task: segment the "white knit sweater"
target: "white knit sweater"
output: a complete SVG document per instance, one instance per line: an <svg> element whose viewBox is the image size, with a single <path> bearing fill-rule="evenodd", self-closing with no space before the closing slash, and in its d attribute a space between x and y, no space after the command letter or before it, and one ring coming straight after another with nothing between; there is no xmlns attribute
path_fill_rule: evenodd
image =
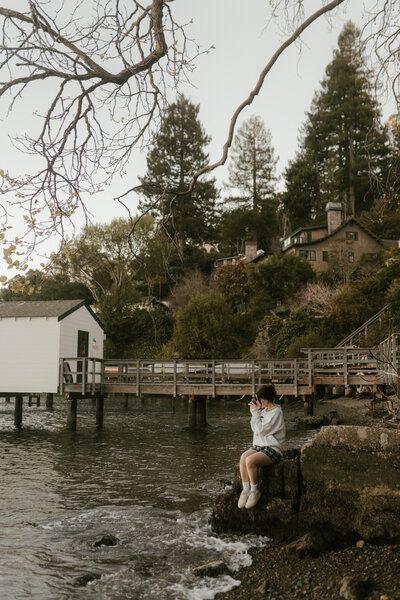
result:
<svg viewBox="0 0 400 600"><path fill-rule="evenodd" d="M253 445L264 446L269 446L278 452L282 454L281 445L285 439L286 431L282 408L278 405L270 410L267 409L251 408L251 419L250 424L254 433L253 438Z"/></svg>

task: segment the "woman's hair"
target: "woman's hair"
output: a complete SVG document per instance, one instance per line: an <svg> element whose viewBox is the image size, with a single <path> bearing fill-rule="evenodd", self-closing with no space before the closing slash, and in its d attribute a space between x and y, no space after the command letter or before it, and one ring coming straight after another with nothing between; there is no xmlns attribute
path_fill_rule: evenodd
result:
<svg viewBox="0 0 400 600"><path fill-rule="evenodd" d="M257 392L257 396L266 400L273 401L274 401L276 395L276 391L274 385L270 384L263 386L259 388Z"/></svg>

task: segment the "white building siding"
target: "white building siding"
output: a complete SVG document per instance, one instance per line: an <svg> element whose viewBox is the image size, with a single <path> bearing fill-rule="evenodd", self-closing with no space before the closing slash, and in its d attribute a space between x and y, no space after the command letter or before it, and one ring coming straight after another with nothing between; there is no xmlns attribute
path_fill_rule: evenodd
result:
<svg viewBox="0 0 400 600"><path fill-rule="evenodd" d="M26 317L22 318L0 318L0 392L17 393L48 393L57 391L58 381L59 336L60 328L57 318L38 317L34 318Z"/></svg>
<svg viewBox="0 0 400 600"><path fill-rule="evenodd" d="M103 358L103 330L87 309L83 306L60 321L60 339L59 356L64 358L77 356L78 334L78 330L89 332L89 343L88 354L90 357Z"/></svg>

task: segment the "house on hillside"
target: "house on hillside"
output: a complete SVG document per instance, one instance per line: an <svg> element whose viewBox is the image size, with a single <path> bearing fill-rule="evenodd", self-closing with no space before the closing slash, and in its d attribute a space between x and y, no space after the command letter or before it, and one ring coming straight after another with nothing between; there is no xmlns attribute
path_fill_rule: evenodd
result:
<svg viewBox="0 0 400 600"><path fill-rule="evenodd" d="M399 246L399 240L383 240L368 230L354 216L342 221L342 203L330 202L326 204L327 220L326 225L299 228L283 240L282 253L292 253L309 261L311 265L317 273L323 273L333 266L344 273L350 272L364 254L375 254L387 247Z"/></svg>
<svg viewBox="0 0 400 600"><path fill-rule="evenodd" d="M214 268L219 268L228 264L237 264L241 262L245 263L254 263L259 261L264 258L265 258L266 254L265 250L257 249L257 241L245 241L245 250L244 254L240 254L230 257L221 258L214 261Z"/></svg>
<svg viewBox="0 0 400 600"><path fill-rule="evenodd" d="M15 394L56 393L58 388L60 358L83 357L103 358L104 327L89 305L83 300L60 300L58 301L34 301L0 302L0 394ZM75 371L76 363L70 367Z"/></svg>

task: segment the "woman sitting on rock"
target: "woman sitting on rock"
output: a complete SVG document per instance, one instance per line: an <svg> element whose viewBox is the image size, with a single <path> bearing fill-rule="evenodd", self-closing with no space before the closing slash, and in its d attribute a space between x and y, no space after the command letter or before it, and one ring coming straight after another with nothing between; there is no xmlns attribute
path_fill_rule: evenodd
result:
<svg viewBox="0 0 400 600"><path fill-rule="evenodd" d="M273 385L265 385L260 388L249 404L251 415L250 425L253 431L253 446L243 453L240 460L240 472L243 488L238 503L239 508L251 508L255 506L261 497L261 493L258 488L258 467L271 465L279 461L282 457L281 445L285 438L285 424L281 407L275 403L276 391Z"/></svg>

